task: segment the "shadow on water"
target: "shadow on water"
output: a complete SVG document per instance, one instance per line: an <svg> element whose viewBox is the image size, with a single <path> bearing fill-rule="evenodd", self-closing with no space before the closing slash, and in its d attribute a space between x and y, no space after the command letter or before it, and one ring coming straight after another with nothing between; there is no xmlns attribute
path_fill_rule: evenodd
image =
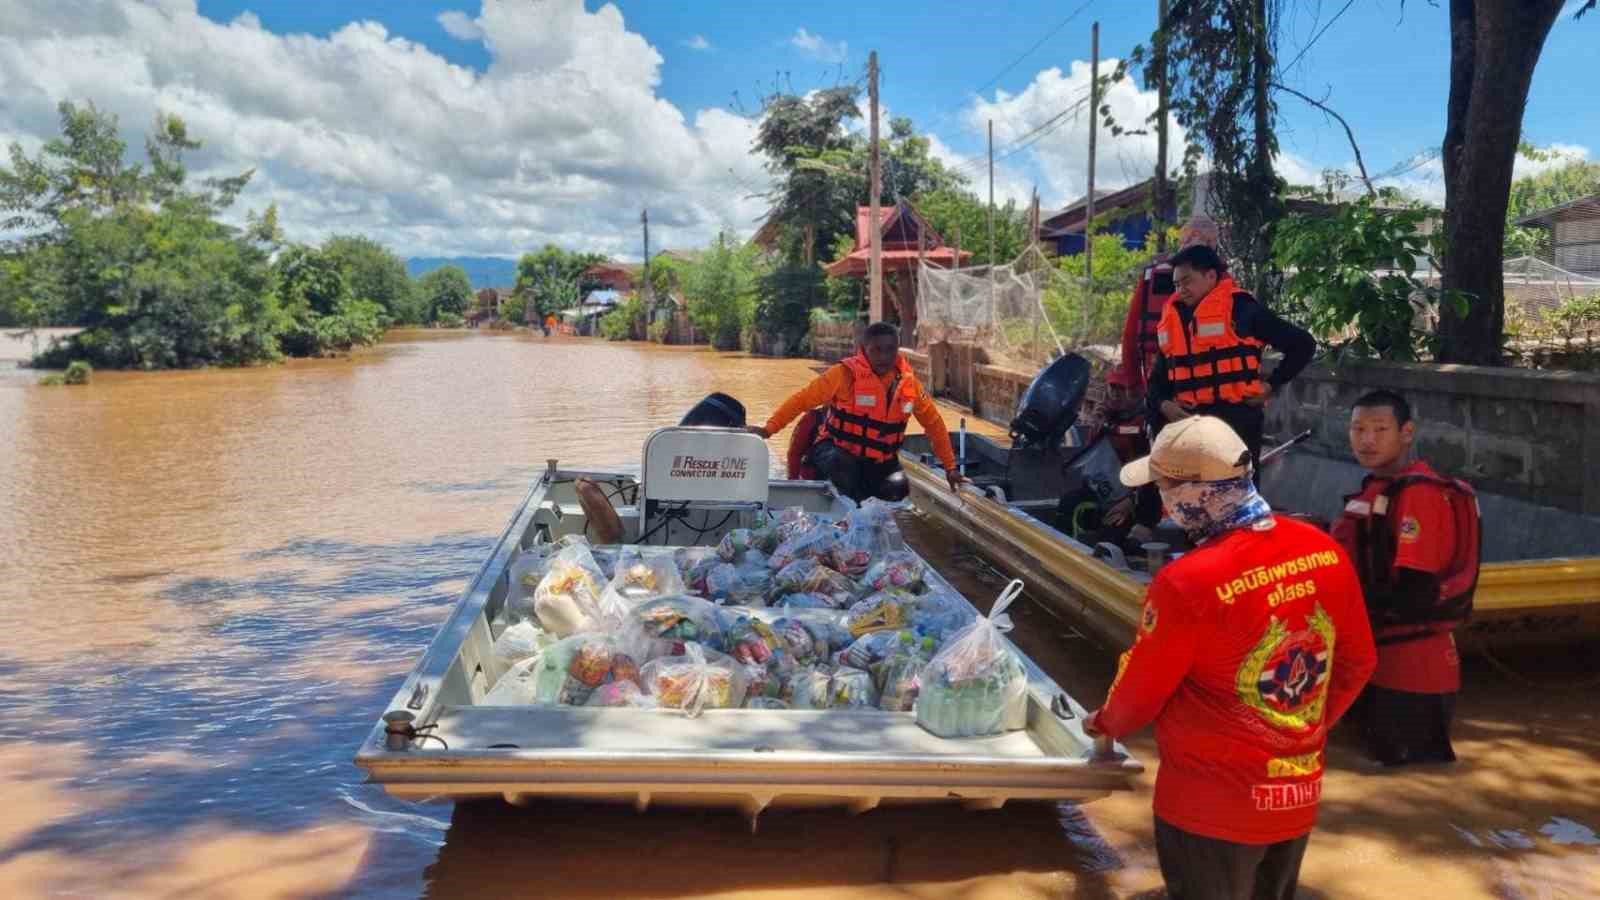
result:
<svg viewBox="0 0 1600 900"><path fill-rule="evenodd" d="M221 649L172 662L99 661L74 672L17 659L0 659L0 700L13 714L0 721L0 743L23 740L84 754L62 786L104 799L12 837L0 847L0 868L32 852L91 855L126 842L162 847L162 837L190 829L228 828L255 833L286 832L353 820L380 834L367 853L381 853L393 840L436 847L448 806L423 812L362 785L350 759L377 714L455 600L460 581L475 571L493 544L493 536L457 533L423 541L374 545L306 537L247 555L246 560L275 566L234 576L185 578L158 591L158 599L207 610L206 625L194 642Z"/></svg>

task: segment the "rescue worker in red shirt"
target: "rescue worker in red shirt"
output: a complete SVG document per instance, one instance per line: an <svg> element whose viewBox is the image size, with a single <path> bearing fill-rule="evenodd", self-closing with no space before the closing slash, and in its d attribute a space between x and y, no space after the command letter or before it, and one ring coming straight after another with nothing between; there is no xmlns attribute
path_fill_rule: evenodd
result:
<svg viewBox="0 0 1600 900"><path fill-rule="evenodd" d="M1130 302L1121 341L1121 357L1116 370L1132 388L1142 392L1155 364L1158 350L1157 327L1168 302L1176 292L1172 265L1168 258L1162 257L1144 267L1138 276ZM1201 244L1214 249L1218 243L1218 230L1215 222L1207 216L1195 215L1186 222L1178 237L1178 248Z"/></svg>
<svg viewBox="0 0 1600 900"><path fill-rule="evenodd" d="M1378 646L1378 666L1357 713L1373 759L1384 766L1456 760L1448 734L1460 681L1459 659L1452 633L1469 616L1479 563L1479 521L1475 495L1465 483L1441 476L1421 459L1407 462L1415 431L1411 408L1401 395L1380 389L1358 399L1352 411L1349 433L1353 454L1368 473L1359 492L1346 497L1346 506L1331 531L1356 562Z"/></svg>
<svg viewBox="0 0 1600 900"><path fill-rule="evenodd" d="M1158 862L1170 896L1184 900L1287 900L1293 896L1321 792L1327 732L1355 700L1375 665L1375 652L1357 575L1347 555L1331 537L1312 526L1274 513L1253 486L1248 449L1227 423L1210 416L1190 416L1162 430L1149 457L1128 464L1121 475L1125 485L1156 483L1168 512L1196 543L1194 549L1159 570L1149 586L1135 643L1123 656L1106 702L1084 722L1088 734L1121 738L1154 721L1160 757L1153 802Z"/></svg>
<svg viewBox="0 0 1600 900"><path fill-rule="evenodd" d="M1155 429L1195 414L1215 416L1231 425L1250 450L1252 463L1259 464L1266 404L1276 389L1293 379L1310 361L1315 351L1315 340L1308 332L1279 318L1233 281L1215 250L1197 244L1183 249L1171 259L1178 294L1167 306L1157 332L1159 355L1150 377L1147 401ZM1263 349L1269 346L1281 351L1284 356L1269 378L1263 378L1260 371Z"/></svg>
<svg viewBox="0 0 1600 900"><path fill-rule="evenodd" d="M958 471L948 429L930 395L922 387L899 351L898 331L891 323L877 322L864 329L860 351L835 365L783 402L763 426L752 426L747 430L768 439L811 408L828 404L816 441L804 458L843 494L857 501L876 496L901 500L887 484L900 470L898 454L908 420L914 416L921 423L954 491L965 479Z"/></svg>

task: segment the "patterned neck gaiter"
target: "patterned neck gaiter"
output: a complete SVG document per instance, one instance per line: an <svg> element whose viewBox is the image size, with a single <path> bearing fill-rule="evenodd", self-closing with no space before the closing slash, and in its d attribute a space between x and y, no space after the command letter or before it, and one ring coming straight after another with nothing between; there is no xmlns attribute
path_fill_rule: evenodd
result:
<svg viewBox="0 0 1600 900"><path fill-rule="evenodd" d="M1160 490L1162 500L1169 514L1193 541L1197 543L1228 530L1254 523L1272 513L1269 504L1257 491L1249 474L1234 479L1206 482L1184 482L1173 488Z"/></svg>

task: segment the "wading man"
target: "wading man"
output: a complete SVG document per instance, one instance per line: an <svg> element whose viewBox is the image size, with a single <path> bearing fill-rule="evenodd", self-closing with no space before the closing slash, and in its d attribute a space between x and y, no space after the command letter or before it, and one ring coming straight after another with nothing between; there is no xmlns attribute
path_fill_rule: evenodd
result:
<svg viewBox="0 0 1600 900"><path fill-rule="evenodd" d="M1253 485L1248 449L1228 425L1215 417L1191 416L1162 430L1149 456L1124 466L1122 480L1131 486L1154 482L1169 513L1196 543L1195 549L1160 569L1149 586L1135 643L1123 657L1105 704L1084 722L1089 734L1120 738L1154 720L1160 759L1154 794L1155 835L1160 868L1170 896L1184 900L1288 900L1293 897L1322 787L1326 733L1358 696L1375 663L1375 651L1356 572L1338 543L1315 527L1273 513Z"/></svg>
<svg viewBox="0 0 1600 900"><path fill-rule="evenodd" d="M1216 251L1202 244L1181 249L1171 260L1177 295L1167 304L1157 330L1158 357L1150 378L1147 401L1155 428L1198 414L1216 416L1229 424L1250 449L1252 463L1259 463L1266 404L1276 390L1299 374L1315 353L1315 340L1308 332L1281 319L1236 285ZM1269 346L1284 354L1270 378L1263 379L1260 371L1263 349Z"/></svg>
<svg viewBox="0 0 1600 900"><path fill-rule="evenodd" d="M1449 733L1460 676L1459 658L1452 633L1470 614L1479 565L1479 518L1474 491L1462 481L1442 476L1423 460L1408 461L1415 431L1411 408L1401 395L1380 389L1358 399L1351 413L1349 436L1354 457L1368 472L1359 491L1349 496L1332 532L1357 564L1378 648L1378 665L1357 715L1373 759L1384 766L1455 761Z"/></svg>
<svg viewBox="0 0 1600 900"><path fill-rule="evenodd" d="M823 420L805 459L843 494L859 501L876 496L902 500L904 489L896 490L890 482L900 469L898 453L908 421L913 415L922 425L954 491L964 478L959 476L948 430L933 400L916 379L908 363L900 354L897 328L881 321L865 328L859 352L834 365L782 403L763 426L753 426L748 430L768 439L811 408L827 404Z"/></svg>

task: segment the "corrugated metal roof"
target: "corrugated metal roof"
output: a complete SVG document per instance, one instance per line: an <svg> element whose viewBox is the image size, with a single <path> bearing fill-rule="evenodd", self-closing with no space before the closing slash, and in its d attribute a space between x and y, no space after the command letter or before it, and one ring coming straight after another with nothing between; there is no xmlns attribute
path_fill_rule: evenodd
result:
<svg viewBox="0 0 1600 900"><path fill-rule="evenodd" d="M1520 226L1550 224L1558 220L1569 220L1600 219L1600 193L1580 198L1539 211L1517 220L1515 224Z"/></svg>

